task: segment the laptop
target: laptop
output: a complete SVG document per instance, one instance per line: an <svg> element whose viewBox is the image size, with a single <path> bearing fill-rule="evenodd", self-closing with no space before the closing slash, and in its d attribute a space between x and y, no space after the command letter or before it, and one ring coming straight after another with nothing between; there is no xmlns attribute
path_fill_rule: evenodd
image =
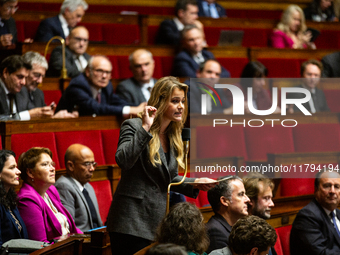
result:
<svg viewBox="0 0 340 255"><path fill-rule="evenodd" d="M218 46L242 46L243 37L244 35L244 31L240 30L221 30L219 39Z"/></svg>

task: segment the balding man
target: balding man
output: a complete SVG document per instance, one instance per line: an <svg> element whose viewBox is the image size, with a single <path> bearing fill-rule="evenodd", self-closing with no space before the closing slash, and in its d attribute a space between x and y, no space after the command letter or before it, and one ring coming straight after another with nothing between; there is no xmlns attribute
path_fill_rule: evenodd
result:
<svg viewBox="0 0 340 255"><path fill-rule="evenodd" d="M55 184L55 185L59 192L62 203L72 216L76 224L77 228L84 232L86 231L103 225L101 219L99 211L97 199L93 188L89 182L91 179L94 171L97 164L94 160L94 155L90 148L80 144L73 144L66 150L65 157L66 175L59 178Z"/></svg>
<svg viewBox="0 0 340 255"><path fill-rule="evenodd" d="M153 57L151 52L145 49L138 49L129 56L130 68L133 74L133 77L125 80L118 84L116 92L118 95L133 105L139 105L140 103L148 101L150 97L151 91L156 81L153 77L154 68L155 66Z"/></svg>
<svg viewBox="0 0 340 255"><path fill-rule="evenodd" d="M90 55L86 53L87 47L88 49L89 34L88 30L83 26L75 27L70 34L66 39L65 56L65 61L67 72L68 77L73 78L77 76L84 71L88 63ZM61 75L62 65L62 46L58 46L52 51L49 63L49 68L46 75L49 77L58 77Z"/></svg>

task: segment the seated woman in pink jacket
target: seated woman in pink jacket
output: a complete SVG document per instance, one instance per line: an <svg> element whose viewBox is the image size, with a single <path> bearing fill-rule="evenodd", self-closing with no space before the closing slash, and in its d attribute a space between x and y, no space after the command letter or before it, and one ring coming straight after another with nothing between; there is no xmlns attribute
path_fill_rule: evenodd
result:
<svg viewBox="0 0 340 255"><path fill-rule="evenodd" d="M275 48L280 48L303 49L307 48L312 49L317 49L314 43L310 41L312 37L312 33L310 31L306 31L307 29L305 22L304 14L302 10L299 6L295 5L289 5L282 15L281 20L270 36L270 45Z"/></svg>
<svg viewBox="0 0 340 255"><path fill-rule="evenodd" d="M33 147L19 157L18 163L18 167L21 171L21 176L24 182L23 185L18 194L19 199L18 208L27 229L29 239L46 242L53 242L53 239L73 233L82 233L76 226L70 214L61 203L57 189L53 185L55 182L55 169L51 151L47 148Z"/></svg>

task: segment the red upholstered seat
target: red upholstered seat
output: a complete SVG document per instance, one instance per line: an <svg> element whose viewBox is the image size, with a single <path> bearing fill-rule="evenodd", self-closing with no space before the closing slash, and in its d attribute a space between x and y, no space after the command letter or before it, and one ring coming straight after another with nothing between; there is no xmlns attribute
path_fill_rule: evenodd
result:
<svg viewBox="0 0 340 255"><path fill-rule="evenodd" d="M18 159L21 154L29 149L33 147L45 147L50 149L52 153L52 158L53 160L56 164L56 169L60 169L59 159L56 147L55 136L53 132L48 132L44 133L40 133L18 134L13 134L11 137L11 148L16 154L16 159Z"/></svg>
<svg viewBox="0 0 340 255"><path fill-rule="evenodd" d="M323 90L324 93L326 98L327 103L329 107L332 112L340 112L340 106L339 102L340 94L340 90Z"/></svg>
<svg viewBox="0 0 340 255"><path fill-rule="evenodd" d="M90 183L94 189L97 198L99 209L100 215L103 223L105 226L106 221L109 211L112 199L112 190L111 185L109 180L105 180L101 181L97 181L91 182Z"/></svg>
<svg viewBox="0 0 340 255"><path fill-rule="evenodd" d="M274 19L279 20L281 16L282 12L281 10L255 10L251 9L247 10L248 9L229 9L228 7L227 12L227 16L231 18L238 18L257 19Z"/></svg>
<svg viewBox="0 0 340 255"><path fill-rule="evenodd" d="M290 255L290 246L289 248L290 240L290 234L292 226L293 225L289 225L281 227L275 229L279 237L281 244L282 250L284 255Z"/></svg>
<svg viewBox="0 0 340 255"><path fill-rule="evenodd" d="M198 198L200 202L200 206L202 207L206 207L210 206L210 204L208 200L207 193L207 191L200 191L198 197Z"/></svg>
<svg viewBox="0 0 340 255"><path fill-rule="evenodd" d="M196 199L189 197L185 196L186 201L195 205L199 208L201 207L201 205L200 201L198 197Z"/></svg>
<svg viewBox="0 0 340 255"><path fill-rule="evenodd" d="M281 181L281 196L296 196L312 194L314 193L314 178L282 178Z"/></svg>
<svg viewBox="0 0 340 255"><path fill-rule="evenodd" d="M245 130L245 141L247 150L248 160L267 160L267 153L287 153L294 152L294 143L293 139L292 128L287 127L283 127L279 124L274 124L274 128L269 125L265 125L260 128L246 126Z"/></svg>
<svg viewBox="0 0 340 255"><path fill-rule="evenodd" d="M223 67L227 69L230 72L231 78L239 78L241 75L241 73L245 65L249 62L247 58L217 58L217 59Z"/></svg>
<svg viewBox="0 0 340 255"><path fill-rule="evenodd" d="M38 21L24 21L24 39L29 38L34 39L40 23L40 21L36 20Z"/></svg>
<svg viewBox="0 0 340 255"><path fill-rule="evenodd" d="M111 63L113 68L112 71L112 75L111 73L112 79L119 79L120 77L119 68L117 67L119 67L117 59L117 56L107 55L109 56L107 56Z"/></svg>
<svg viewBox="0 0 340 255"><path fill-rule="evenodd" d="M88 29L89 33L89 40L91 41L100 42L104 40L103 37L103 31L102 24L96 23L80 23L77 25L81 26L85 26Z"/></svg>
<svg viewBox="0 0 340 255"><path fill-rule="evenodd" d="M160 26L148 26L147 30L148 32L148 36L147 41L148 39L148 45L154 45L155 43L155 41L159 27Z"/></svg>
<svg viewBox="0 0 340 255"><path fill-rule="evenodd" d="M117 148L119 137L119 129L116 129L112 130L102 130L101 132L103 144L103 151L105 160L105 164L116 164L115 155Z"/></svg>
<svg viewBox="0 0 340 255"><path fill-rule="evenodd" d="M139 27L138 25L130 24L104 24L102 25L103 33L103 39L107 44L124 45L139 44L140 42L140 34Z"/></svg>
<svg viewBox="0 0 340 255"><path fill-rule="evenodd" d="M163 66L162 57L160 56L153 56L154 62L155 60L155 65L153 77L158 79L164 76L167 76L163 73L163 69L162 64Z"/></svg>
<svg viewBox="0 0 340 255"><path fill-rule="evenodd" d="M132 77L132 73L129 67L130 66L128 58L128 56L116 56L117 62L117 66L115 68L119 70L118 73L119 76L117 77L120 79L126 79Z"/></svg>
<svg viewBox="0 0 340 255"><path fill-rule="evenodd" d="M59 158L60 165L63 169L65 167L64 160L64 156L66 151L69 146L75 143L79 143L88 146L92 150L94 154L95 160L99 165L104 165L105 163L103 151L102 146L102 139L100 130L90 130L88 131L78 131L60 132L56 132L55 135L58 154Z"/></svg>
<svg viewBox="0 0 340 255"><path fill-rule="evenodd" d="M275 244L274 246L275 252L276 250L277 255L285 255L283 252L281 242L280 237L277 231L276 232L276 228L275 230L277 235L277 239Z"/></svg>
<svg viewBox="0 0 340 255"><path fill-rule="evenodd" d="M316 47L319 49L336 49L340 47L340 38L339 33L338 31L326 30L322 30L319 36L315 41Z"/></svg>
<svg viewBox="0 0 340 255"><path fill-rule="evenodd" d="M244 157L245 161L248 158L246 150L245 143L243 128L243 124L231 127L227 125L223 126L212 127L208 126L203 126L197 127L196 131L197 155L198 158L209 158L224 157L239 156Z"/></svg>
<svg viewBox="0 0 340 255"><path fill-rule="evenodd" d="M23 42L25 38L25 28L24 23L26 22L22 21L16 21L17 34L17 38L19 42Z"/></svg>
<svg viewBox="0 0 340 255"><path fill-rule="evenodd" d="M44 97L46 105L50 105L53 102L55 102L55 105L57 105L62 95L62 92L59 90L44 90L43 93L44 93Z"/></svg>
<svg viewBox="0 0 340 255"><path fill-rule="evenodd" d="M293 128L293 133L295 152L313 152L340 151L340 141L339 124L300 124Z"/></svg>
<svg viewBox="0 0 340 255"><path fill-rule="evenodd" d="M167 76L171 75L172 69L174 58L175 57L169 56L162 56L161 59L162 68L163 76Z"/></svg>
<svg viewBox="0 0 340 255"><path fill-rule="evenodd" d="M299 78L300 76L300 68L301 62L304 60L295 59L291 59L269 58L258 58L257 60L267 67L268 71L268 77L271 78Z"/></svg>

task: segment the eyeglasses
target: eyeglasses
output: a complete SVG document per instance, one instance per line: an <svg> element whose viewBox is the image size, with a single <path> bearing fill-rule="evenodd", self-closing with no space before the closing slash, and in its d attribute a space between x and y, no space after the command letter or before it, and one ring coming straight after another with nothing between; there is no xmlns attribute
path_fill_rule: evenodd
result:
<svg viewBox="0 0 340 255"><path fill-rule="evenodd" d="M17 6L7 6L6 9L8 11L12 11L16 12L17 11L19 7Z"/></svg>
<svg viewBox="0 0 340 255"><path fill-rule="evenodd" d="M94 72L100 75L107 74L105 75L110 76L111 75L111 71L107 71L100 69L92 69Z"/></svg>
<svg viewBox="0 0 340 255"><path fill-rule="evenodd" d="M73 37L71 38L79 42L84 41L86 43L90 40L88 39L77 37Z"/></svg>
<svg viewBox="0 0 340 255"><path fill-rule="evenodd" d="M40 164L43 168L51 167L55 167L56 163L52 161L53 162L44 162Z"/></svg>
<svg viewBox="0 0 340 255"><path fill-rule="evenodd" d="M79 163L82 165L87 167L87 169L90 169L92 165L94 169L96 167L98 163L96 162L91 162L87 161L85 162Z"/></svg>
<svg viewBox="0 0 340 255"><path fill-rule="evenodd" d="M46 76L41 74L42 73L33 72L33 75L34 77L39 79L40 77L44 78Z"/></svg>

